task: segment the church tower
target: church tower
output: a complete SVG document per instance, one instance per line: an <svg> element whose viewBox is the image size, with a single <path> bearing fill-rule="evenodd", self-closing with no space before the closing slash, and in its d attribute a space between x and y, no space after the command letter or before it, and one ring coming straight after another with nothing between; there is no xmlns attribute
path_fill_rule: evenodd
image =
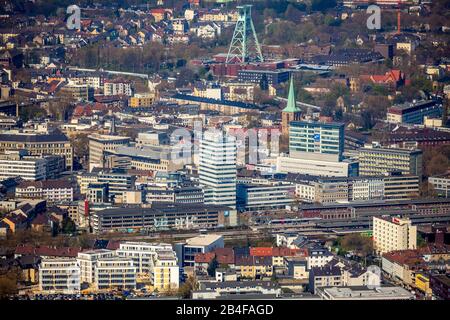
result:
<svg viewBox="0 0 450 320"><path fill-rule="evenodd" d="M282 141L288 144L289 136L289 122L294 121L300 120L301 112L300 108L297 107L296 103L294 86L292 77L291 76L290 81L288 97L287 105L282 111Z"/></svg>

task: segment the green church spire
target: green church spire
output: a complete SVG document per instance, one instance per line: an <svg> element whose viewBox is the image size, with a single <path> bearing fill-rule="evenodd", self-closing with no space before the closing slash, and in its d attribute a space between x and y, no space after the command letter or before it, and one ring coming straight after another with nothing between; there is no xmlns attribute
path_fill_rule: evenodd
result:
<svg viewBox="0 0 450 320"><path fill-rule="evenodd" d="M287 106L281 111L286 112L298 112L302 111L298 108L296 104L295 93L293 82L293 78L291 75L290 81L288 99Z"/></svg>

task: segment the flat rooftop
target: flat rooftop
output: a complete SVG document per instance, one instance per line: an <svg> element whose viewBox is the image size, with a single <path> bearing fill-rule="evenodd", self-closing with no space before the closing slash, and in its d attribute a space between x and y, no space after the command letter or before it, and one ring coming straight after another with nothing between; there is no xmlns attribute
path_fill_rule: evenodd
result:
<svg viewBox="0 0 450 320"><path fill-rule="evenodd" d="M395 299L411 299L414 295L402 287L390 286L388 287L379 287L372 289L365 287L329 287L317 288L333 299L369 299L367 300L378 299L386 300Z"/></svg>
<svg viewBox="0 0 450 320"><path fill-rule="evenodd" d="M200 235L186 240L186 244L192 246L206 246L211 244L223 237L221 235L211 234L206 234L204 235Z"/></svg>

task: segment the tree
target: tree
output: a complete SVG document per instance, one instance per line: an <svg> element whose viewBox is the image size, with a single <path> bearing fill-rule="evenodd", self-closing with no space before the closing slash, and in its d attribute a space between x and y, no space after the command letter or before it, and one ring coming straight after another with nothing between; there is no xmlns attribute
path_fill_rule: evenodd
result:
<svg viewBox="0 0 450 320"><path fill-rule="evenodd" d="M437 196L436 190L435 189L433 185L425 181L421 183L419 190L419 194L421 198L433 198Z"/></svg>
<svg viewBox="0 0 450 320"><path fill-rule="evenodd" d="M184 299L188 299L191 298L191 293L196 287L196 282L194 278L193 277L189 277L184 284L182 284L179 288L178 292L178 296L179 296Z"/></svg>
<svg viewBox="0 0 450 320"><path fill-rule="evenodd" d="M321 112L320 112L322 116L331 117L333 116L334 111L334 107L332 105L328 104L327 104L321 108Z"/></svg>
<svg viewBox="0 0 450 320"><path fill-rule="evenodd" d="M1 274L0 277L0 299L2 299L6 298L11 295L17 294L18 288L18 283L20 279L19 273L18 270L7 270L9 271L5 274Z"/></svg>
<svg viewBox="0 0 450 320"><path fill-rule="evenodd" d="M76 230L76 225L71 219L67 217L62 222L62 229L63 233L69 234L75 232Z"/></svg>
<svg viewBox="0 0 450 320"><path fill-rule="evenodd" d="M419 234L417 234L417 248L421 248L426 246L427 245L427 241Z"/></svg>
<svg viewBox="0 0 450 320"><path fill-rule="evenodd" d="M441 154L437 154L433 156L429 162L425 163L425 167L426 171L425 173L427 176L431 176L446 173L449 167L449 161L447 157L445 155Z"/></svg>
<svg viewBox="0 0 450 320"><path fill-rule="evenodd" d="M80 159L86 158L89 154L89 139L87 134L82 133L77 135L75 139L72 141L74 150L74 155Z"/></svg>
<svg viewBox="0 0 450 320"><path fill-rule="evenodd" d="M215 275L216 269L218 268L218 264L219 265L217 260L215 256L209 264L207 270L209 276L214 277Z"/></svg>
<svg viewBox="0 0 450 320"><path fill-rule="evenodd" d="M356 255L361 256L359 257L364 257L368 255L373 252L373 247L372 240L369 238L356 233L352 233L347 235L342 238L341 244L342 248L346 251L354 251Z"/></svg>
<svg viewBox="0 0 450 320"><path fill-rule="evenodd" d="M182 87L194 82L194 81L198 79L198 75L197 75L189 68L185 67L183 68L182 68L177 76L176 82L176 86L178 87Z"/></svg>
<svg viewBox="0 0 450 320"><path fill-rule="evenodd" d="M343 112L342 108L338 108L335 112L334 119L337 121L341 121L343 118Z"/></svg>
<svg viewBox="0 0 450 320"><path fill-rule="evenodd" d="M32 105L28 106L23 106L19 108L19 115L20 119L24 122L26 122L32 119L35 119L46 116L46 114L45 110L38 106Z"/></svg>
<svg viewBox="0 0 450 320"><path fill-rule="evenodd" d="M287 8L284 15L285 15L286 20L294 22L299 22L299 21L301 17L301 13L294 5L290 4L287 7Z"/></svg>

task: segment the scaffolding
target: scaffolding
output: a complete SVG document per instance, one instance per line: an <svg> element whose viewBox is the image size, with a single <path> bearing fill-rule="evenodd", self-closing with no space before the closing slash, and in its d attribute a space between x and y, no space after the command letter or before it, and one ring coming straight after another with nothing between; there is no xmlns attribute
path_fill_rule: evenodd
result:
<svg viewBox="0 0 450 320"><path fill-rule="evenodd" d="M254 61L257 62L263 62L263 58L261 50L251 16L251 5L237 6L238 12L238 18L233 35L233 37L227 54L226 63L242 63Z"/></svg>

